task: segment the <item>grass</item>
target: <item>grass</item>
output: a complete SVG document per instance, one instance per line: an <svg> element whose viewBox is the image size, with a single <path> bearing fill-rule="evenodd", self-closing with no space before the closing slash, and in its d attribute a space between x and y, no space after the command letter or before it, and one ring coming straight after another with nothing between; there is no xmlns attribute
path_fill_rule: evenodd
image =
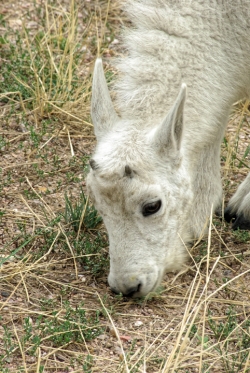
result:
<svg viewBox="0 0 250 373"><path fill-rule="evenodd" d="M2 100L8 101L10 96L12 100L17 96L21 104L26 111L29 109L37 114L36 116L44 117L53 111L61 115L64 111L62 106L73 99L75 101L83 96L88 97L88 87L83 79L80 83L77 77L76 70L82 56L80 52L82 44L76 41L77 13L77 9L73 1L72 1L68 12L57 14L53 9L53 3L45 3L43 28L34 35L24 26L21 31L18 31L11 35L15 42L9 42L10 35L8 31L4 36L5 57L8 61L4 68L2 73L3 79L3 91L8 92ZM37 143L37 136L31 126L31 134ZM35 6L34 12L39 13L40 9ZM82 43L84 43L84 34L83 39Z"/></svg>
<svg viewBox="0 0 250 373"><path fill-rule="evenodd" d="M102 222L102 218L98 214L94 207L89 205L88 200L85 195L83 190L81 189L79 194L79 198L73 202L66 193L65 198L65 211L64 216L66 223L70 223L74 228L75 232L79 232L81 228L82 224L88 229L95 228L98 224Z"/></svg>
<svg viewBox="0 0 250 373"><path fill-rule="evenodd" d="M249 233L242 231L231 232L230 227L218 218L211 222L209 236L191 249L192 261L187 271L178 275L169 273L160 289L145 299L133 301L111 293L107 285L109 261L107 236L100 217L88 200L85 189L85 177L94 143L90 114L91 77L94 58L99 54L107 57L124 53L112 42L119 37L120 26L125 21L116 1L81 2L48 0L44 2L13 3L14 7L8 7L8 2L2 3L3 11L0 19L1 33L0 37L2 65L0 75L0 249L0 371L4 373L17 372L93 372L168 373L172 372L249 373L250 368ZM227 200L248 171L249 155L249 118L248 103L235 106L222 149L222 160L225 195ZM112 81L114 72L106 68L107 81Z"/></svg>

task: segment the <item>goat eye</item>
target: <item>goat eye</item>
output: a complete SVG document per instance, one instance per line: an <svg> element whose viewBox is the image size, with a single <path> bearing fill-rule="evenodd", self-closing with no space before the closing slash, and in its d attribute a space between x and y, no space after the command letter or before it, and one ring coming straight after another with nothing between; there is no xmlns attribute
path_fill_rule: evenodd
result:
<svg viewBox="0 0 250 373"><path fill-rule="evenodd" d="M142 212L143 216L148 216L154 214L159 211L159 210L161 207L161 200L156 201L151 203L149 203L143 206Z"/></svg>

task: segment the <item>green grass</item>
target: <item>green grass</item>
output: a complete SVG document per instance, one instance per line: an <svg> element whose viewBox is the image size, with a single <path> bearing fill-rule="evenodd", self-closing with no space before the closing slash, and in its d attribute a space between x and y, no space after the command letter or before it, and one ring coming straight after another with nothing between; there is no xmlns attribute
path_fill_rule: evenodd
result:
<svg viewBox="0 0 250 373"><path fill-rule="evenodd" d="M214 354L219 356L223 364L223 372L230 373L241 373L246 365L249 354L250 339L249 332L250 320L246 318L243 322L239 323L238 315L234 307L229 307L226 311L225 315L221 318L216 317L211 310L208 310L208 318L205 329L205 333L199 328L198 324L193 324L191 327L189 337L199 345L201 345L204 352L204 362L202 372L212 373L213 371L205 361L207 355ZM246 371L246 372L250 372L250 366Z"/></svg>
<svg viewBox="0 0 250 373"><path fill-rule="evenodd" d="M98 311L92 317L87 317L83 302L73 308L68 301L64 301L60 309L55 310L55 305L52 307L45 307L48 309L46 314L31 318L28 317L24 318L22 326L22 336L19 340L23 350L30 356L36 356L37 350L46 343L49 342L51 347L56 348L62 348L70 344L81 343L94 339L103 332L103 328L99 324ZM13 329L4 325L3 344L4 349L0 355L0 366L2 369L12 354L19 348L19 344L14 339ZM91 364L91 360L85 362L87 366ZM52 306L48 302L46 306Z"/></svg>
<svg viewBox="0 0 250 373"><path fill-rule="evenodd" d="M88 229L94 229L102 222L102 218L98 214L94 207L90 205L88 199L85 195L83 189L82 191L82 187L79 192L79 198L72 198L74 197L69 198L67 194L65 194L65 210L64 217L66 224L70 224L77 233L81 229L82 225Z"/></svg>
<svg viewBox="0 0 250 373"><path fill-rule="evenodd" d="M42 257L48 251L52 244L59 246L68 253L69 249L68 245L63 234L58 235L56 231L57 227L60 226L62 219L65 223L66 233L74 253L77 257L84 269L96 276L104 271L108 266L108 259L106 250L107 244L107 238L105 233L102 233L96 228L102 221L94 207L90 205L82 189L80 188L79 197L72 203L73 197L69 198L66 193L65 198L65 213L56 215L51 221L45 216L47 223L45 228L38 228L32 234L28 234L26 230L26 223L21 222L17 223L21 234L13 238L16 248L10 252L6 259L0 261L0 265L12 258L15 258L18 254L18 259L25 258L26 252L33 248L33 255L36 260ZM27 194L24 189L24 194L30 198L34 196ZM7 244L4 251L8 252L9 249ZM33 247L37 248L36 252ZM2 211L2 216L5 214Z"/></svg>
<svg viewBox="0 0 250 373"><path fill-rule="evenodd" d="M239 242L244 243L248 243L246 242L250 241L250 233L249 231L245 231L241 230L237 229L239 230L232 231L234 232L232 233L234 238Z"/></svg>
<svg viewBox="0 0 250 373"><path fill-rule="evenodd" d="M233 307L230 307L226 313L226 318L222 321L216 321L212 318L210 312L210 317L208 323L211 330L218 344L215 348L222 358L224 366L225 372L232 373L241 372L244 367L247 360L249 354L250 338L249 332L250 320L245 320L239 324L238 318L236 313ZM250 372L250 366L248 370Z"/></svg>
<svg viewBox="0 0 250 373"><path fill-rule="evenodd" d="M2 97L3 102L8 102L10 98L21 101L25 108L33 110L38 110L44 115L52 111L55 105L60 107L66 102L76 98L76 91L79 96L86 93L86 86L83 87L76 74L79 62L82 57L81 51L82 45L75 42L75 36L77 25L77 9L72 1L69 17L65 14L64 18L55 14L51 15L48 8L46 8L47 17L42 30L34 33L24 27L21 32L9 30L4 34L3 41L5 46L3 57L7 62L3 65L2 74L3 79L2 84L2 92L9 92L9 94Z"/></svg>

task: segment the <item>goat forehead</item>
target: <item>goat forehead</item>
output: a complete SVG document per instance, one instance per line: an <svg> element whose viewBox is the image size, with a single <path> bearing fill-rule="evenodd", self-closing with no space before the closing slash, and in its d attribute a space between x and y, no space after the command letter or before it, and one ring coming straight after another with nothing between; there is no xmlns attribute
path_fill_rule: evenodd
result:
<svg viewBox="0 0 250 373"><path fill-rule="evenodd" d="M145 165L147 160L145 157L145 149L148 148L147 153L150 153L150 145L148 141L144 132L133 131L129 132L121 131L114 131L97 144L97 147L95 152L94 159L100 164L100 168L108 168L113 170L121 167L124 163L133 166L137 166L139 169L143 163Z"/></svg>
<svg viewBox="0 0 250 373"><path fill-rule="evenodd" d="M114 174L110 175L106 174L105 177L94 177L95 189L95 193L98 193L101 198L101 200L109 205L111 202L116 204L117 202L121 206L130 205L135 202L139 203L148 199L158 197L161 192L161 187L157 184L153 183L150 179L145 177L141 178L137 174L131 178L128 176L118 177Z"/></svg>

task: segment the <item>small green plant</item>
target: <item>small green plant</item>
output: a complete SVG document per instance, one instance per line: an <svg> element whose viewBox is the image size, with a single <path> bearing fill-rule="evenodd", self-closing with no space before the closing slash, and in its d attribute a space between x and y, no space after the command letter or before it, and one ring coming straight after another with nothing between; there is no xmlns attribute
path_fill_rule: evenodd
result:
<svg viewBox="0 0 250 373"><path fill-rule="evenodd" d="M24 333L23 341L24 343L30 340L30 339L32 335L32 325L30 320L27 316L25 319L24 317L24 329L25 335Z"/></svg>
<svg viewBox="0 0 250 373"><path fill-rule="evenodd" d="M203 349L207 349L209 346L209 337L206 335L202 336L201 330L200 332L195 324L193 324L190 331L189 336L191 338L196 338L198 340L198 344L202 345L203 347Z"/></svg>
<svg viewBox="0 0 250 373"><path fill-rule="evenodd" d="M8 359L17 346L12 333L9 328L5 325L3 325L4 332L2 338L3 345L2 346L0 357L0 367L4 366L4 364Z"/></svg>
<svg viewBox="0 0 250 373"><path fill-rule="evenodd" d="M248 145L241 160L240 159L239 166L237 167L241 168L243 166L247 167L248 169L249 167L247 159L248 156L250 151L250 145Z"/></svg>
<svg viewBox="0 0 250 373"><path fill-rule="evenodd" d="M232 232L232 233L235 238L241 243L245 243L249 241L250 241L250 233L249 231L241 230L238 229Z"/></svg>
<svg viewBox="0 0 250 373"><path fill-rule="evenodd" d="M81 188L78 199L72 202L72 196L70 199L66 193L65 196L65 207L64 218L67 224L71 224L75 232L78 232L81 222L88 229L94 229L98 224L102 222L102 218L98 214L98 213L94 207L88 203L88 200Z"/></svg>
<svg viewBox="0 0 250 373"><path fill-rule="evenodd" d="M92 339L101 334L103 330L99 325L99 320L98 313L96 313L95 317L87 317L86 314L83 303L80 303L75 309L70 305L69 301L64 301L63 304L64 312L64 316L60 312L60 316L57 315L57 311L52 311L53 317L51 318L39 318L37 323L37 327L40 331L42 328L42 337L48 337L49 340L53 342L54 346L61 346L69 343L76 342L83 343L83 337L87 341Z"/></svg>
<svg viewBox="0 0 250 373"><path fill-rule="evenodd" d="M54 309L56 305L56 301L53 299L42 298L41 300L40 298L41 309L44 310L52 310Z"/></svg>
<svg viewBox="0 0 250 373"><path fill-rule="evenodd" d="M226 321L222 322L217 322L211 317L211 313L209 313L210 315L208 322L209 325L214 334L215 338L219 340L223 340L227 338L230 333L236 328L237 324L237 320L235 315L232 309L230 308L227 313L227 317Z"/></svg>
<svg viewBox="0 0 250 373"><path fill-rule="evenodd" d="M56 12L51 11L51 5L49 1L48 10L46 16L38 16L40 28L35 34L28 28L23 27L22 30L13 31L4 20L0 20L6 27L6 31L5 35L0 37L0 44L7 46L2 49L2 57L5 62L1 71L2 79L2 92L10 92L11 94L2 95L1 101L6 103L13 100L22 102L23 107L38 110L42 117L46 114L51 112L57 107L62 107L65 102L70 102L73 97L77 99L87 90L82 80L79 80L77 75L79 63L82 57L82 42L77 41L77 24L78 20L77 13L77 7L72 3L69 12L60 12L60 15ZM32 133L32 138L34 142L34 146L38 146L40 140L36 133ZM39 15L42 9L36 9ZM56 9L55 3L52 9Z"/></svg>
<svg viewBox="0 0 250 373"><path fill-rule="evenodd" d="M5 212L6 211L2 210L0 212L0 220L1 222L1 218L4 216Z"/></svg>
<svg viewBox="0 0 250 373"><path fill-rule="evenodd" d="M1 136L0 137L0 151L6 146L7 142L8 141L4 140L6 139Z"/></svg>
<svg viewBox="0 0 250 373"><path fill-rule="evenodd" d="M78 240L74 238L72 241L72 244L78 256L79 256L79 260L83 268L91 273L95 276L102 274L107 270L108 266L108 255L105 249L106 245L107 247L107 242L106 235L101 234L100 232L96 232L95 236L89 234L86 232L79 236Z"/></svg>
<svg viewBox="0 0 250 373"><path fill-rule="evenodd" d="M247 359L250 352L249 348L250 344L249 328L250 324L250 320L247 319L239 325L235 310L231 306L226 313L227 318L222 321L216 321L212 318L211 311L209 314L208 324L214 335L218 343L217 343L215 348L220 354L225 368L225 372L232 373L240 373L245 365ZM235 339L237 342L237 347L235 350Z"/></svg>
<svg viewBox="0 0 250 373"><path fill-rule="evenodd" d="M86 373L92 373L92 370L91 369L93 365L93 357L91 355L87 355L87 356L82 367L83 368L83 372Z"/></svg>

